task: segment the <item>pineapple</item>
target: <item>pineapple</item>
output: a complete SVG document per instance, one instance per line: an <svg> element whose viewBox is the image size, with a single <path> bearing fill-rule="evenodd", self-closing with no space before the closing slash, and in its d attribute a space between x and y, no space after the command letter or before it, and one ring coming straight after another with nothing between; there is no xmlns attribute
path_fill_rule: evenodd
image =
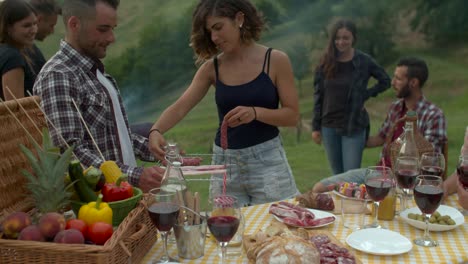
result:
<svg viewBox="0 0 468 264"><path fill-rule="evenodd" d="M33 140L31 140L37 153L37 157L27 148L20 143L20 148L30 162L33 173L23 169L22 173L27 178L28 182L26 186L31 193L33 199L36 207L40 213L55 212L61 212L63 208L69 205L70 199L72 193L70 189L74 183L66 185L64 178L68 169L73 149L73 147L68 148L61 156L59 150L52 144L48 131L45 127L43 130L43 144L42 148Z"/></svg>

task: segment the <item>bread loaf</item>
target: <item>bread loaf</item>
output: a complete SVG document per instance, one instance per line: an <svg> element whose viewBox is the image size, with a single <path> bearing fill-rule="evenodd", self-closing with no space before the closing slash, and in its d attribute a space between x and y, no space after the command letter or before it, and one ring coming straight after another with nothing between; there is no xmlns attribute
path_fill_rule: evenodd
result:
<svg viewBox="0 0 468 264"><path fill-rule="evenodd" d="M307 263L311 264L320 263L320 255L315 245L297 236L290 234L283 234L280 236L274 236L267 239L257 248L256 253L255 263L260 264L294 264Z"/></svg>

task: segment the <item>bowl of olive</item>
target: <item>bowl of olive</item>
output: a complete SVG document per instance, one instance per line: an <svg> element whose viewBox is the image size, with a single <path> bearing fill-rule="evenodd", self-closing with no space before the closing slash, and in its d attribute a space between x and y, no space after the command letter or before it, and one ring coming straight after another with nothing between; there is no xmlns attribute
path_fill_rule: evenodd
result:
<svg viewBox="0 0 468 264"><path fill-rule="evenodd" d="M460 225L464 224L464 216L455 208L448 206L444 205L440 205L436 212L432 214L431 218L429 220L429 231L446 231L454 229ZM400 213L400 218L407 223L419 229L425 230L425 220L421 212L418 207L414 207L406 210Z"/></svg>

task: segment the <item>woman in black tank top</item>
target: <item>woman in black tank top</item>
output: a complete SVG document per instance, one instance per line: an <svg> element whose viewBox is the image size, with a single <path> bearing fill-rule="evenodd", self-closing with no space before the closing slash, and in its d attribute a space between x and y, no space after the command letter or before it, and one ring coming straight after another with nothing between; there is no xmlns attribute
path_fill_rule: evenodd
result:
<svg viewBox="0 0 468 264"><path fill-rule="evenodd" d="M241 182L228 182L227 192L236 196L242 203L251 204L278 200L291 197L298 192L279 137L279 126L296 126L299 116L298 98L295 87L291 64L287 55L283 52L257 44L264 26L264 20L249 0L228 0L222 1L202 0L194 10L192 24L191 45L197 57L197 63L201 65L188 89L176 102L166 109L154 125L150 134L150 149L159 159L164 157L163 148L166 144L163 134L177 124L196 105L202 100L211 86L215 87L215 97L219 118L218 122L219 126L214 141L213 151L224 150L233 155L244 156L252 155L236 177L242 178ZM263 171L279 166L276 173L269 172L269 178ZM254 157L258 157L257 164L250 164ZM266 179L253 178L252 173ZM212 193L217 190L212 181ZM227 125L227 136L224 129ZM272 151L271 155L265 155Z"/></svg>

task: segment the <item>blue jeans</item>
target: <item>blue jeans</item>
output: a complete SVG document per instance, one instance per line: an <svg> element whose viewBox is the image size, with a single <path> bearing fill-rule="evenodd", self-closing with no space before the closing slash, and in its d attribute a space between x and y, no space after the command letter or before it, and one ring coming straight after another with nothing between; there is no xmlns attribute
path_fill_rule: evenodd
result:
<svg viewBox="0 0 468 264"><path fill-rule="evenodd" d="M365 182L365 178L366 168L357 168L359 169L354 169L346 171L346 172L322 179L320 182L321 183L325 186L334 185L341 182L353 182L359 184L357 185L364 184Z"/></svg>
<svg viewBox="0 0 468 264"><path fill-rule="evenodd" d="M280 136L251 147L240 149L228 149L224 151L219 146L213 145L213 152L214 156L212 164L235 164L228 169L226 189L226 194L237 197L239 204L243 206L277 201L292 198L299 193L290 167L287 160ZM223 175L217 174L213 174L211 178L210 189L210 196L216 195L222 193L223 183ZM224 159L230 159L225 161Z"/></svg>
<svg viewBox="0 0 468 264"><path fill-rule="evenodd" d="M361 164L362 156L366 141L366 131L365 129L350 136L344 136L337 133L337 129L333 128L322 127L321 132L322 140L332 171L334 175L345 172L351 169L360 168Z"/></svg>

